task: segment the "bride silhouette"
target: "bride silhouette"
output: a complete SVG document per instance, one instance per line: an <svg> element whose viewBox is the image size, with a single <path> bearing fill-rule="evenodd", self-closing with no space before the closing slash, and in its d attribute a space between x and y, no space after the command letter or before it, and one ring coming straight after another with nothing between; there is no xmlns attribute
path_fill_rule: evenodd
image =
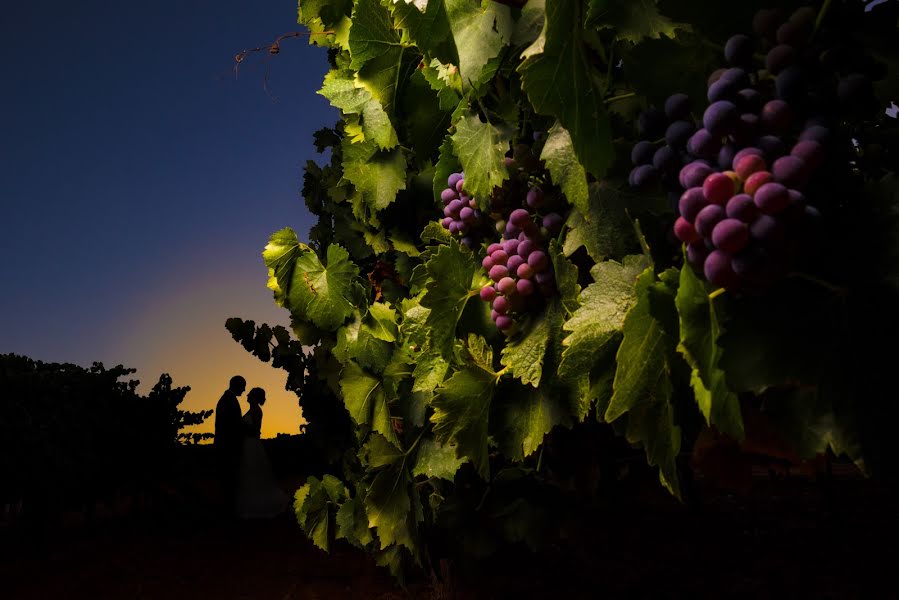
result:
<svg viewBox="0 0 899 600"><path fill-rule="evenodd" d="M287 509L288 497L275 480L269 460L260 439L262 416L262 406L265 402L265 391L257 386L248 392L247 399L250 406L243 418L246 427L238 474L237 511L241 518L264 518L277 516Z"/></svg>

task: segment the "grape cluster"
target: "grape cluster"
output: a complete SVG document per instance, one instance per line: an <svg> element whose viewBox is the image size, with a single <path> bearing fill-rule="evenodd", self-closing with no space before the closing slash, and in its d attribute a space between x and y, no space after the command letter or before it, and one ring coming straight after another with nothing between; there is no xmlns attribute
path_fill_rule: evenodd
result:
<svg viewBox="0 0 899 600"><path fill-rule="evenodd" d="M447 180L448 187L441 192L441 200L444 206L444 217L441 221L442 226L459 239L461 243L470 249L476 248L481 242L483 236L486 220L479 208L476 200L464 192L464 172L455 172L450 174Z"/></svg>
<svg viewBox="0 0 899 600"><path fill-rule="evenodd" d="M552 209L559 203L557 198L548 198L542 186L529 181L516 171L516 162L509 158L506 163L513 175L508 185L491 199L491 216L495 221L496 232L501 233L501 240L489 245L482 264L493 283L481 288L480 298L492 305L491 315L498 329L507 332L514 326L516 316L539 310L547 299L557 293L554 273L547 248L550 239L559 235L564 223L563 217Z"/></svg>
<svg viewBox="0 0 899 600"><path fill-rule="evenodd" d="M706 108L694 126L689 97L678 92L667 99L663 110L652 107L640 115L637 127L642 138L633 148L629 183L636 188L659 183L676 198L680 215L674 223L674 235L687 245L687 260L713 284L727 288L764 287L786 273L800 251L810 249L821 215L813 205L826 198L826 190L815 189L815 177L832 158L836 125L847 115L870 109L874 91L868 73L847 72L852 63L846 54L858 57L858 51L825 49L823 40L812 41L817 11L804 6L785 19L778 9L758 11L752 25L760 40L739 33L727 40L723 53L728 66L714 71L708 79ZM758 50L764 51L764 65L755 64Z"/></svg>

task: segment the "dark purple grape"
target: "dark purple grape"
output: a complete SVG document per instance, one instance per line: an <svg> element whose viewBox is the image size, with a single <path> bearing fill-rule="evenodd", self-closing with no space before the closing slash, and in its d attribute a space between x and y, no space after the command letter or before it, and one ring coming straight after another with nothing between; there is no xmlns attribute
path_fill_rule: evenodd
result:
<svg viewBox="0 0 899 600"><path fill-rule="evenodd" d="M737 67L733 67L725 70L720 79L722 81L728 81L735 85L735 93L738 90L749 86L751 82L747 73L744 69Z"/></svg>
<svg viewBox="0 0 899 600"><path fill-rule="evenodd" d="M666 131L665 138L668 146L676 150L682 150L685 148L687 141L693 133L695 129L693 123L681 119L670 124Z"/></svg>
<svg viewBox="0 0 899 600"><path fill-rule="evenodd" d="M694 226L697 232L702 236L706 238L711 238L711 234L715 226L726 217L725 209L721 206L716 204L711 204L701 209L697 215L694 222Z"/></svg>
<svg viewBox="0 0 899 600"><path fill-rule="evenodd" d="M809 139L797 143L791 151L791 155L796 157L805 162L809 169L814 170L818 169L824 161L824 150L822 145L816 141Z"/></svg>
<svg viewBox="0 0 899 600"><path fill-rule="evenodd" d="M736 165L740 160L743 156L752 154L757 155L763 158L765 153L761 149L753 147L747 147L738 151L735 155L733 160L733 164Z"/></svg>
<svg viewBox="0 0 899 600"><path fill-rule="evenodd" d="M460 222L453 220L449 225L448 229L451 234L456 235L461 233L462 228Z"/></svg>
<svg viewBox="0 0 899 600"><path fill-rule="evenodd" d="M547 229L552 236L555 236L559 234L564 223L562 217L556 213L549 213L543 217L542 226Z"/></svg>
<svg viewBox="0 0 899 600"><path fill-rule="evenodd" d="M658 172L652 165L642 165L633 169L631 173L631 185L635 187L642 187L652 183L658 178Z"/></svg>
<svg viewBox="0 0 899 600"><path fill-rule="evenodd" d="M829 141L830 137L830 130L825 126L816 124L809 126L800 134L799 139L800 142L807 141L815 141L823 145Z"/></svg>
<svg viewBox="0 0 899 600"><path fill-rule="evenodd" d="M709 254L704 263L703 270L706 279L715 286L722 287L731 287L736 281L736 275L731 266L731 255L721 250L714 250Z"/></svg>
<svg viewBox="0 0 899 600"><path fill-rule="evenodd" d="M766 103L762 109L761 116L761 121L766 131L777 134L781 133L787 129L791 124L793 120L793 112L789 105L783 100L775 99Z"/></svg>
<svg viewBox="0 0 899 600"><path fill-rule="evenodd" d="M520 242L518 248L518 255L525 259L535 250L536 246L535 244L531 239L527 239Z"/></svg>
<svg viewBox="0 0 899 600"><path fill-rule="evenodd" d="M794 65L784 68L776 77L775 84L776 94L778 98L789 102L797 102L806 92L806 87L805 78L803 72L799 66Z"/></svg>
<svg viewBox="0 0 899 600"><path fill-rule="evenodd" d="M792 188L802 188L807 178L807 166L803 160L795 156L788 155L777 159L772 166L772 173L776 182Z"/></svg>
<svg viewBox="0 0 899 600"><path fill-rule="evenodd" d="M736 148L732 145L728 144L721 147L718 156L718 166L723 170L730 170L736 152Z"/></svg>
<svg viewBox="0 0 899 600"><path fill-rule="evenodd" d="M446 207L450 202L458 197L457 193L454 189L446 188L441 193L441 200Z"/></svg>
<svg viewBox="0 0 899 600"><path fill-rule="evenodd" d="M771 216L779 213L787 207L789 203L789 195L786 187L779 183L775 182L771 182L765 184L758 188L753 197L754 202L761 212Z"/></svg>
<svg viewBox="0 0 899 600"><path fill-rule="evenodd" d="M519 279L516 284L516 288L517 292L520 296L528 296L532 294L534 290L534 286L532 282L528 279Z"/></svg>
<svg viewBox="0 0 899 600"><path fill-rule="evenodd" d="M765 135L756 140L756 145L764 154L763 158L764 158L770 163L786 153L786 149L782 140L778 137L771 135Z"/></svg>
<svg viewBox="0 0 899 600"><path fill-rule="evenodd" d="M642 137L654 139L662 135L667 124L667 120L663 111L655 107L651 107L639 115L638 120L638 134Z"/></svg>
<svg viewBox="0 0 899 600"><path fill-rule="evenodd" d="M741 34L737 34L728 39L725 45L724 52L725 58L730 65L737 66L744 66L751 63L754 50L754 45L752 39L745 35Z"/></svg>
<svg viewBox="0 0 899 600"><path fill-rule="evenodd" d="M510 256L505 266L509 269L510 273L516 273L519 266L525 263L525 259L520 256L516 255Z"/></svg>
<svg viewBox="0 0 899 600"><path fill-rule="evenodd" d="M466 206L460 209L459 215L460 219L465 222L469 224L475 223L474 212L475 212L471 207Z"/></svg>
<svg viewBox="0 0 899 600"><path fill-rule="evenodd" d="M464 205L463 201L456 199L450 202L447 206L445 210L450 212L446 215L449 216L458 217L460 212Z"/></svg>
<svg viewBox="0 0 899 600"><path fill-rule="evenodd" d="M714 136L722 136L730 133L739 119L739 113L733 103L728 101L717 101L710 105L706 110L703 116L703 123L706 129Z"/></svg>
<svg viewBox="0 0 899 600"><path fill-rule="evenodd" d="M703 193L702 187L691 187L684 192L681 196L678 203L678 208L680 215L688 221L692 223L701 209L705 207L708 203Z"/></svg>
<svg viewBox="0 0 899 600"><path fill-rule="evenodd" d="M775 248L781 245L784 239L785 231L782 223L774 217L762 213L753 223L749 225L751 237L759 242L762 246L770 248Z"/></svg>
<svg viewBox="0 0 899 600"><path fill-rule="evenodd" d="M772 41L775 37L778 26L783 22L783 14L780 9L774 8L772 9L761 9L754 15L752 25L754 32L760 36L768 39Z"/></svg>
<svg viewBox="0 0 899 600"><path fill-rule="evenodd" d="M520 243L518 239L508 239L503 241L500 245L502 250L510 257L515 254L517 254L517 250L519 243Z"/></svg>
<svg viewBox="0 0 899 600"><path fill-rule="evenodd" d="M525 226L526 223L530 222L531 218L530 213L525 209L515 209L511 214L509 218L509 222L513 225L520 228Z"/></svg>
<svg viewBox="0 0 899 600"><path fill-rule="evenodd" d="M733 196L726 204L725 211L728 218L737 219L747 224L751 223L761 214L750 195L744 193Z"/></svg>
<svg viewBox="0 0 899 600"><path fill-rule="evenodd" d="M713 229L711 239L714 245L719 249L731 254L738 252L744 248L749 239L749 230L747 224L740 220L735 218L725 218L718 223Z"/></svg>
<svg viewBox="0 0 899 600"><path fill-rule="evenodd" d="M726 72L727 68L719 68L712 72L709 77L707 81L707 87L711 87L714 83L720 79L722 75Z"/></svg>
<svg viewBox="0 0 899 600"><path fill-rule="evenodd" d="M479 295L482 301L491 302L496 298L496 289L492 286L488 285L483 287L480 291Z"/></svg>
<svg viewBox="0 0 899 600"><path fill-rule="evenodd" d="M674 93L666 100L664 108L667 118L671 121L675 121L684 119L690 114L690 103L689 98L686 94L680 93Z"/></svg>
<svg viewBox="0 0 899 600"><path fill-rule="evenodd" d="M514 225L514 224L510 222L506 224L505 232L504 232L507 238L511 238L516 237L521 233L522 229Z"/></svg>
<svg viewBox="0 0 899 600"><path fill-rule="evenodd" d="M795 47L800 47L804 45L808 39L809 32L803 24L791 21L787 21L778 28L776 34L776 41L780 44L786 44Z"/></svg>
<svg viewBox="0 0 899 600"><path fill-rule="evenodd" d="M665 145L656 150L653 157L653 167L659 171L671 171L678 167L680 163L680 158L675 150L671 146Z"/></svg>
<svg viewBox="0 0 899 600"><path fill-rule="evenodd" d="M701 270L706 259L709 253L709 251L704 242L700 241L687 246L687 262L696 269Z"/></svg>
<svg viewBox="0 0 899 600"><path fill-rule="evenodd" d="M490 279L496 282L509 275L508 269L503 265L494 265L489 271L489 275Z"/></svg>
<svg viewBox="0 0 899 600"><path fill-rule="evenodd" d="M441 221L442 226L446 229L449 229L450 224L455 220L450 216L446 216L448 217L444 217Z"/></svg>
<svg viewBox="0 0 899 600"><path fill-rule="evenodd" d="M514 323L512 319L506 315L499 315L495 321L497 328L503 331L510 329Z"/></svg>
<svg viewBox="0 0 899 600"><path fill-rule="evenodd" d="M688 189L694 187L701 187L706 177L712 173L713 169L708 165L704 163L695 161L687 165L681 170L679 177L679 181L684 188Z"/></svg>
<svg viewBox="0 0 899 600"><path fill-rule="evenodd" d="M519 265L517 269L516 274L520 279L529 279L533 278L534 274L534 269L529 265L526 262Z"/></svg>
<svg viewBox="0 0 899 600"><path fill-rule="evenodd" d="M707 99L711 104L718 101L735 99L739 86L735 81L725 79L723 76L709 86L707 94Z"/></svg>
<svg viewBox="0 0 899 600"><path fill-rule="evenodd" d="M771 49L766 56L766 68L771 74L775 76L788 67L794 64L796 60L796 53L793 47L785 44L781 44Z"/></svg>
<svg viewBox="0 0 899 600"><path fill-rule="evenodd" d="M536 250L529 255L527 259L527 264L531 266L538 273L546 270L549 265L549 259L545 252L540 250Z"/></svg>
<svg viewBox="0 0 899 600"><path fill-rule="evenodd" d="M516 291L515 280L511 277L506 276L498 281L496 286L498 291L506 296L512 295Z"/></svg>
<svg viewBox="0 0 899 600"><path fill-rule="evenodd" d="M762 103L762 96L758 91L752 88L745 88L737 91L737 104L740 109L745 112L757 113L761 109Z"/></svg>
<svg viewBox="0 0 899 600"><path fill-rule="evenodd" d="M453 173L449 175L447 182L449 188L455 190L457 184L460 180L464 179L464 173Z"/></svg>
<svg viewBox="0 0 899 600"><path fill-rule="evenodd" d="M652 154L654 149L651 143L647 142L639 142L632 153L632 160L639 159L640 162L635 162L636 165L649 164L652 159ZM543 204L544 200L544 194L542 189L538 187L531 187L527 193L526 198L526 203L529 208L537 208ZM642 144L648 144L648 156L643 157L647 150L645 146L638 152L636 147Z"/></svg>
<svg viewBox="0 0 899 600"><path fill-rule="evenodd" d="M687 151L698 157L705 158L711 158L717 155L721 145L720 138L715 138L707 129L703 128L696 131L689 139L687 143Z"/></svg>

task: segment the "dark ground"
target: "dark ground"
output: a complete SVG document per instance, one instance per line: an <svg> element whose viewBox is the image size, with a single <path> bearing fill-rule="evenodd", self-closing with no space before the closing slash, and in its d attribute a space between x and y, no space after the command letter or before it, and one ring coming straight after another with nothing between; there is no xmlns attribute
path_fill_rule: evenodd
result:
<svg viewBox="0 0 899 600"><path fill-rule="evenodd" d="M739 496L703 489L703 504L696 509L679 505L650 485L627 489L604 500L593 521L570 523L567 533L572 544L545 548L537 555L511 553L481 564L482 575L457 585L458 598L898 598L899 495L875 482L837 472L829 488L798 478L774 481L759 473L749 495ZM413 578L406 592L395 586L391 577L364 554L339 543L329 557L308 542L291 516L223 528L198 509L192 518L159 515L123 518L101 514L91 528L73 521L49 533L43 542L35 537L22 538L13 528L0 529L0 598L84 598L274 598L444 598L448 589L431 586L425 576Z"/></svg>

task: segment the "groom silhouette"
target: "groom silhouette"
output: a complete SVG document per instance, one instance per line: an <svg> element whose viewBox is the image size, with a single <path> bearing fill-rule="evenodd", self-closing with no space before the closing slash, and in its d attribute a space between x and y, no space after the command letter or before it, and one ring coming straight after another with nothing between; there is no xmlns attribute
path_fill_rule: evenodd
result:
<svg viewBox="0 0 899 600"><path fill-rule="evenodd" d="M216 406L215 415L215 425L214 446L216 451L222 494L222 501L221 508L223 516L228 517L234 516L238 481L239 464L244 435L244 424L238 398L246 390L246 381L241 375L236 375L229 381L229 388L223 394Z"/></svg>

